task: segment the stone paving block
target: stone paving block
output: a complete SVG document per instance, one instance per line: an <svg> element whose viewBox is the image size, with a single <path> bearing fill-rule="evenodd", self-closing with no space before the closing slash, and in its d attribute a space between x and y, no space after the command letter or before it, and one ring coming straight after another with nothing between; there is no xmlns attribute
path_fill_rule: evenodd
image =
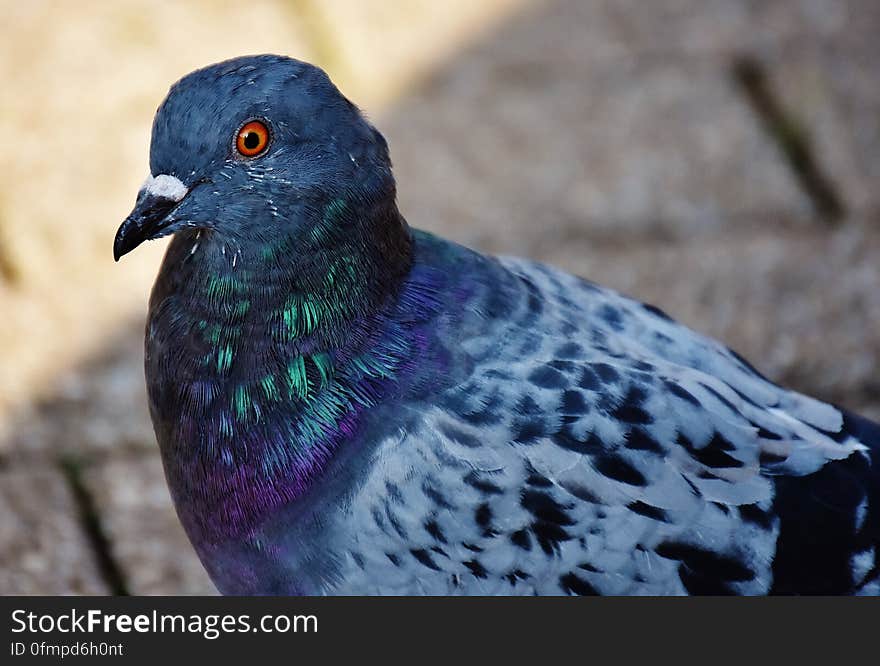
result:
<svg viewBox="0 0 880 666"><path fill-rule="evenodd" d="M95 556L81 526L77 507L62 475L50 466L26 468L22 466L6 466L0 472L0 591L1 595L24 594L105 594L109 592L98 570Z"/></svg>
<svg viewBox="0 0 880 666"><path fill-rule="evenodd" d="M742 47L756 37L755 32L749 29L755 18L747 0L658 0L647 2L643 0L547 0L534 3L509 19L491 39L499 43L491 47L508 58L513 57L536 64L550 62L578 66L584 63L605 64L641 57L652 57L657 55L712 56ZM777 33L781 39L786 33Z"/></svg>
<svg viewBox="0 0 880 666"><path fill-rule="evenodd" d="M532 0L518 5L503 22L499 22L474 40L476 49L488 41L496 53L536 65L565 63L571 66L615 64L638 58L728 58L743 53L757 53L800 42L850 40L866 17L873 20L880 12L872 0ZM375 43L346 45L363 64L364 69L382 60L390 47L373 37L376 33L365 30ZM332 0L331 5L360 4L344 0ZM370 8L378 2L361 3ZM410 29L411 38L417 31Z"/></svg>
<svg viewBox="0 0 880 666"><path fill-rule="evenodd" d="M159 457L157 452L153 455L134 456L110 460L90 468L85 475L86 484L93 494L104 532L112 545L112 554L121 568L129 592L133 594L167 594L212 595L217 593L182 529L172 504Z"/></svg>
<svg viewBox="0 0 880 666"><path fill-rule="evenodd" d="M747 35L743 37L746 44L752 43L756 48L774 51L781 47L794 46L808 50L822 44L833 44L850 47L857 51L877 50L877 29L880 22L880 3L872 0L741 0L748 6L751 19L751 32L759 35L757 42Z"/></svg>
<svg viewBox="0 0 880 666"><path fill-rule="evenodd" d="M712 57L759 51L800 40L846 38L872 3L865 0L607 0L490 0L485 2L409 0L391 3L374 0L326 0L297 3L297 16L308 25L310 37L329 68L363 104L382 103L414 76L442 58L459 59L456 49L469 42L478 46L488 40L496 51L536 65L548 61L578 66L657 56Z"/></svg>
<svg viewBox="0 0 880 666"><path fill-rule="evenodd" d="M813 43L818 40L835 41L850 40L867 19L872 20L880 17L880 6L872 0L657 0L646 2L642 0L563 0L552 5L567 11L576 12L589 19L593 29L590 33L591 41L605 43L607 51L619 53L668 54L675 53L698 57L709 55L731 55L747 52L758 53L794 43Z"/></svg>
<svg viewBox="0 0 880 666"><path fill-rule="evenodd" d="M880 262L880 231L874 218L828 233L818 230L796 233L726 234L717 238L695 239L687 243L604 246L572 241L543 249L540 258L664 309L677 320L724 342L748 358L760 371L781 384L880 417Z"/></svg>
<svg viewBox="0 0 880 666"><path fill-rule="evenodd" d="M326 68L340 88L354 101L369 111L385 106L412 81L440 62L455 56L460 47L472 40L478 40L522 9L537 4L541 0L446 0L442 2L431 0L308 0L295 3L294 11L300 21L305 23L319 64Z"/></svg>
<svg viewBox="0 0 880 666"><path fill-rule="evenodd" d="M807 131L817 160L835 186L847 207L855 212L880 209L880 86L877 81L880 68L880 10L874 21L866 20L865 29L870 30L874 41L857 40L829 45L816 44L770 56L764 61L770 78L783 106ZM859 43L863 48L855 50Z"/></svg>
<svg viewBox="0 0 880 666"><path fill-rule="evenodd" d="M61 453L90 457L112 455L134 450L156 451L156 442L149 416L143 367L143 323L137 320L114 332L114 336L105 340L100 351L96 350L95 357L57 375L50 390L39 400L18 410L6 425L7 435L0 437L0 452L12 458L31 457L35 454L51 457Z"/></svg>
<svg viewBox="0 0 880 666"><path fill-rule="evenodd" d="M735 228L741 220L807 219L811 214L810 205L775 147L717 60L634 62L609 68L549 59L556 44L546 41L547 58L540 64L518 59L515 50L496 52L492 46L508 42L508 36L498 34L493 42L464 55L407 98L377 124L389 137L402 211L412 225L431 229L485 249L526 254L543 238L579 233L618 237L647 236L681 238Z"/></svg>

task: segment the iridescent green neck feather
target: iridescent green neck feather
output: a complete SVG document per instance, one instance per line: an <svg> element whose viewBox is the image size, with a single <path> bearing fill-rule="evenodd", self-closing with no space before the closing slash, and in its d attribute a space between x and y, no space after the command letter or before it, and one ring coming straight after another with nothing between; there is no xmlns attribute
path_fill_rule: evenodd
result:
<svg viewBox="0 0 880 666"><path fill-rule="evenodd" d="M311 224L281 225L246 240L203 232L180 233L173 241L153 293L147 341L147 372L152 410L160 444L173 465L166 467L175 492L187 494L188 516L200 533L248 529L267 509L302 494L339 445L358 431L365 411L412 380L417 356L424 356L427 336L423 330L436 308L437 276L412 270L413 244L409 229L392 200L349 202L336 196L322 206L306 205L302 211L312 216Z"/></svg>

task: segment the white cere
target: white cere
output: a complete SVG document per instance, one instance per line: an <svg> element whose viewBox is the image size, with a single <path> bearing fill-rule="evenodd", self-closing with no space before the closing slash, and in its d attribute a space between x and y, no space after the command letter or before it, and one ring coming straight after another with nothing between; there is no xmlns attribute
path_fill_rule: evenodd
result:
<svg viewBox="0 0 880 666"><path fill-rule="evenodd" d="M161 174L156 176L148 176L141 187L141 191L148 195L161 198L169 199L176 202L182 200L189 190L179 179L173 176L165 174Z"/></svg>

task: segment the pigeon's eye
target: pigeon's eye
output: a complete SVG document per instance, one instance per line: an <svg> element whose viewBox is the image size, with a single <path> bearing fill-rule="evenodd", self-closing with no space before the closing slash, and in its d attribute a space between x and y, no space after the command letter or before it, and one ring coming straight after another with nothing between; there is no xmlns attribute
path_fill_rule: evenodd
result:
<svg viewBox="0 0 880 666"><path fill-rule="evenodd" d="M264 151L268 145L270 136L269 131L265 124L257 120L246 123L238 132L236 142L236 147L239 153L247 157L255 157Z"/></svg>

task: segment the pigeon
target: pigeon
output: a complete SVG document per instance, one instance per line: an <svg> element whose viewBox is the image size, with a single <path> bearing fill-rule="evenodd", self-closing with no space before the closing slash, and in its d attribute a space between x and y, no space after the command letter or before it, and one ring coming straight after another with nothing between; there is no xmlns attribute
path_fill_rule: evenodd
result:
<svg viewBox="0 0 880 666"><path fill-rule="evenodd" d="M154 118L148 176L113 242L116 260L146 240L173 234L151 295L145 335L145 367L150 411L172 500L191 543L221 593L246 595L511 595L880 594L880 424L774 384L726 346L678 324L660 310L544 264L518 258L489 256L409 226L398 209L388 146L382 135L317 66L278 55L235 58L197 70L173 85Z"/></svg>

